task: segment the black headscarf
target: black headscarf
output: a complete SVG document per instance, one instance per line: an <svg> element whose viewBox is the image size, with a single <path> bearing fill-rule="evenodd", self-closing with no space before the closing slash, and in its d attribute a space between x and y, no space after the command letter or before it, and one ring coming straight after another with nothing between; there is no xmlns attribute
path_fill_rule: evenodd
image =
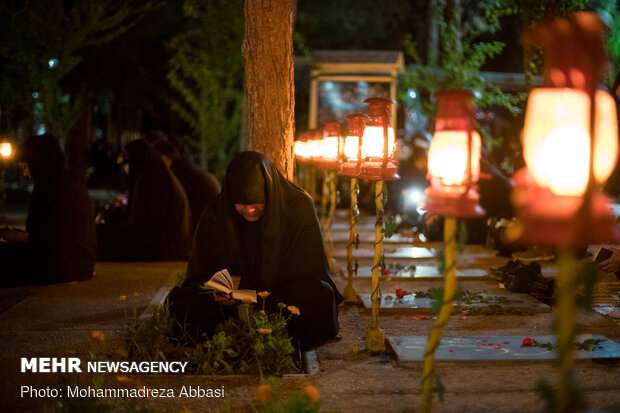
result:
<svg viewBox="0 0 620 413"><path fill-rule="evenodd" d="M52 181L57 178L65 168L65 157L55 136L49 133L33 136L21 144L18 150L17 156L17 160L28 164L29 171L35 184L35 186L39 184L45 184Z"/></svg>
<svg viewBox="0 0 620 413"><path fill-rule="evenodd" d="M305 191L282 176L272 163L263 154L248 151L238 154L229 164L220 195L206 207L196 231L188 268L186 285L196 285L209 279L216 271L227 268L232 275L242 275L241 287L272 291L280 285L297 278L317 278L330 284L335 292L337 302L343 301L331 277L313 201ZM254 223L246 221L235 209L234 203L254 204L265 202L265 208L261 219ZM257 240L257 247L251 248L253 239ZM249 274L252 269L258 274ZM250 285L243 282L250 279Z"/></svg>

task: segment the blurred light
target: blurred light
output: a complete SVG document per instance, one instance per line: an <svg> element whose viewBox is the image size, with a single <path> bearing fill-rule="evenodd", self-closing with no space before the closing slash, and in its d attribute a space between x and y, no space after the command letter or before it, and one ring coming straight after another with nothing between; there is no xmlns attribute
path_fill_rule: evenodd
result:
<svg viewBox="0 0 620 413"><path fill-rule="evenodd" d="M11 158L13 153L11 143L7 142L1 142L0 145L0 157L1 157L6 160L7 159Z"/></svg>
<svg viewBox="0 0 620 413"><path fill-rule="evenodd" d="M415 90L413 89L409 89L409 93L408 91L409 96L411 99L415 99L417 96L417 94Z"/></svg>
<svg viewBox="0 0 620 413"><path fill-rule="evenodd" d="M50 69L54 69L58 64L58 59L54 58L53 58L48 61L49 70Z"/></svg>
<svg viewBox="0 0 620 413"><path fill-rule="evenodd" d="M39 95L38 92L34 92L33 91L32 96L34 99L38 99Z"/></svg>

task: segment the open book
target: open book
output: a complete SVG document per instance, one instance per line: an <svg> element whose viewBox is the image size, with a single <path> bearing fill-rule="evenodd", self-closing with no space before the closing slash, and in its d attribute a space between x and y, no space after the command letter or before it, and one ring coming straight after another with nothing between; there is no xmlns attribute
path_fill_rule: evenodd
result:
<svg viewBox="0 0 620 413"><path fill-rule="evenodd" d="M232 277L226 269L217 272L206 282L200 287L204 289L209 289L220 292L231 294L232 298L240 301L248 300L254 303L257 303L257 295L255 290L235 290Z"/></svg>
<svg viewBox="0 0 620 413"><path fill-rule="evenodd" d="M593 261L595 264L599 264L601 262L606 260L612 256L613 252L612 250L606 248L600 247L595 253L593 257Z"/></svg>

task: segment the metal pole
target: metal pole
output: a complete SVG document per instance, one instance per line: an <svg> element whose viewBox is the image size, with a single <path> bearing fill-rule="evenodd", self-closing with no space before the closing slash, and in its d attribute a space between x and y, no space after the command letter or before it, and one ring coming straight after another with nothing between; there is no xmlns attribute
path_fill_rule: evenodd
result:
<svg viewBox="0 0 620 413"><path fill-rule="evenodd" d="M353 279L354 275L357 275L357 265L354 269L353 262L353 245L357 247L356 238L357 231L356 229L359 216L359 212L357 204L357 197L359 193L359 187L357 178L353 177L350 183L350 196L351 200L350 207L350 226L349 241L347 245L347 284L344 291L345 302L350 303L357 302L357 293L353 285Z"/></svg>

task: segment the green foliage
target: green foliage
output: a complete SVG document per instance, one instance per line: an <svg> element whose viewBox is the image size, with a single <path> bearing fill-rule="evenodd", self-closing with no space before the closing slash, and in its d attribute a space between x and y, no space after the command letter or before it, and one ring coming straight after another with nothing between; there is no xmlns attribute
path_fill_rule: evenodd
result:
<svg viewBox="0 0 620 413"><path fill-rule="evenodd" d="M287 324L291 317L296 316L297 308L280 303L278 312L267 314L264 310L265 304L263 298L263 309L257 310L252 304L239 303L237 315L229 318L217 326L215 334L211 337L203 335L198 341L191 337L184 326L171 316L168 303L163 306L153 308L151 317L141 322L134 317L130 329L130 335L127 341L129 359L137 361L152 361L176 359L188 359L190 369L197 373L216 374L280 374L298 371L292 359L294 348L286 330Z"/></svg>
<svg viewBox="0 0 620 413"><path fill-rule="evenodd" d="M176 320L171 316L168 302L163 306L157 306L152 309L151 317L144 320L139 320L136 316L134 308L134 316L131 322L127 342L129 359L134 360L165 361L171 355L181 355L182 351L179 345L184 345L189 341L184 333L182 336L182 341L175 337L175 330L184 331Z"/></svg>
<svg viewBox="0 0 620 413"><path fill-rule="evenodd" d="M199 149L202 166L211 170L219 177L223 176L227 164L237 150L240 137L242 107L243 103L243 61L241 50L244 26L243 15L243 1L239 0L228 1L186 0L184 4L185 15L190 19L188 29L171 40L167 45L172 54L169 63L167 78L171 86L178 92L178 96L171 101L171 106L189 126L192 132L190 141L195 149Z"/></svg>
<svg viewBox="0 0 620 413"><path fill-rule="evenodd" d="M35 123L44 124L47 131L55 134L60 138L64 138L82 110L83 96L75 90L71 98L61 84L81 60L86 48L109 42L136 24L146 12L159 6L150 1L128 0L120 3L113 0L87 0L76 2L68 2L61 0L34 0L22 5L17 2L4 2L0 8L0 34L3 40L0 46L0 56L20 68L19 78L23 83L2 82L0 95L9 97L5 102L9 104L8 112L21 112L22 117L32 117Z"/></svg>
<svg viewBox="0 0 620 413"><path fill-rule="evenodd" d="M215 335L201 343L197 344L192 353L188 354L191 363L195 368L197 373L216 374L230 374L234 373L249 374L280 374L292 372L297 370L291 356L294 352L294 348L286 330L287 323L293 315L285 305L280 305L279 312L268 314L248 304L239 304L237 317L231 317L217 327Z"/></svg>
<svg viewBox="0 0 620 413"><path fill-rule="evenodd" d="M391 238L394 234L395 233L398 226L393 217L390 216L384 223L383 233L386 239L387 238Z"/></svg>
<svg viewBox="0 0 620 413"><path fill-rule="evenodd" d="M511 94L502 92L498 87L484 81L479 73L486 62L501 54L505 44L497 41L489 42L481 42L477 40L482 33L493 32L499 27L499 21L493 21L485 15L485 8L480 9L479 4L467 3L468 8L480 10L481 15L474 20L485 23L466 32L459 30L461 22L445 20L444 15L445 3L440 2L438 17L440 48L440 59L438 67L423 64L417 52L417 46L409 35L404 41L405 52L413 61L416 65L407 69L399 82L399 95L403 97L407 90L412 88L417 90L423 96L432 96L436 91L451 89L466 89L476 91L475 103L477 107L485 108L495 104L505 108L515 115L520 113L520 106L525 98L524 94ZM437 109L436 102L432 100L422 102L422 112L430 119L434 119ZM461 14L456 12L454 18Z"/></svg>

